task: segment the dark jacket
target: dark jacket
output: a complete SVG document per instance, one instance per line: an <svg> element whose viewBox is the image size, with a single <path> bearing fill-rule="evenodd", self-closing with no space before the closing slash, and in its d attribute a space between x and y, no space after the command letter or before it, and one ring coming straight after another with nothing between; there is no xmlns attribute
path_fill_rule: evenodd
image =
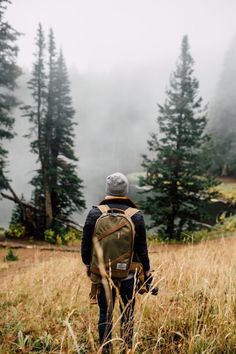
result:
<svg viewBox="0 0 236 354"><path fill-rule="evenodd" d="M134 253L133 261L138 261L142 263L144 271L150 271L150 265L147 246L146 233L144 221L143 217L140 212L131 217L135 227ZM83 262L85 265L89 265L91 261L92 249L92 238L94 231L95 224L97 220L101 215L100 211L97 207L93 207L90 211L86 219L85 224L83 230L83 235L81 247L81 253ZM112 208L117 208L125 210L129 207L136 207L134 203L130 199L126 198L112 198L107 199L103 200L100 204L105 204Z"/></svg>

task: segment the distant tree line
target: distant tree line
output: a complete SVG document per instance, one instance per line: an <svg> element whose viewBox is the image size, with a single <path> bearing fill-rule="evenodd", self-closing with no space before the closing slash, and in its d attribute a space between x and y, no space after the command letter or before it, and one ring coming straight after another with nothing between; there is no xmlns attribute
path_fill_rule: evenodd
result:
<svg viewBox="0 0 236 354"><path fill-rule="evenodd" d="M38 27L35 42L35 58L28 87L31 97L31 104L21 106L22 114L31 123L31 128L27 135L31 151L36 157L37 169L30 182L33 188L31 200L28 202L13 189L7 171L8 152L5 147L4 142L14 137L14 118L11 111L19 103L13 93L16 83L21 71L16 62L18 48L16 44L19 33L10 26L4 17L5 9L10 0L0 0L0 169L0 189L2 197L13 200L16 204L12 215L11 226L20 225L24 229L17 229L17 233L41 238L62 233L70 227L78 227L71 217L74 212L83 210L85 203L83 192L83 182L77 173L77 159L74 143L74 110L71 98L68 74L62 50L56 48L53 30L50 30L47 42L41 23ZM183 231L193 231L201 226L202 204L209 202L216 193L211 190L217 183L214 176L235 174L236 170L235 144L236 132L229 130L226 135L223 130L214 129L214 124L208 127L207 108L203 106L202 99L199 94L199 82L194 76L194 62L190 52L188 37L184 35L181 45L181 51L175 70L171 76L164 103L159 106L158 124L157 131L152 133L148 143L149 153L143 156L142 166L146 174L140 181L141 185L146 187L145 197L140 204L144 212L150 216L152 226L166 239L181 239ZM222 104L217 111L218 117L229 117L225 109L221 112Z"/></svg>

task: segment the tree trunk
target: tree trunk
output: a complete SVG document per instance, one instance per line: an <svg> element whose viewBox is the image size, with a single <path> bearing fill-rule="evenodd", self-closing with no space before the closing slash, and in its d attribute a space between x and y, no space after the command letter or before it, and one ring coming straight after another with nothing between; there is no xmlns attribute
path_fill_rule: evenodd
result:
<svg viewBox="0 0 236 354"><path fill-rule="evenodd" d="M47 188L45 191L45 205L46 221L46 229L49 229L51 225L53 218L52 207L51 198L51 194L49 190Z"/></svg>
<svg viewBox="0 0 236 354"><path fill-rule="evenodd" d="M225 162L222 168L222 171L221 176L224 177L228 177L229 173L229 170L227 162L226 164Z"/></svg>

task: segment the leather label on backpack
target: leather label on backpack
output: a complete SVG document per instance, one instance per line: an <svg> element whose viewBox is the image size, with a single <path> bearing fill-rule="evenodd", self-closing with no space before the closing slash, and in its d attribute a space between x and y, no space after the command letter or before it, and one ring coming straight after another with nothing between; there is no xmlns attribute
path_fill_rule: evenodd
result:
<svg viewBox="0 0 236 354"><path fill-rule="evenodd" d="M116 268L118 270L126 270L127 268L127 264L125 263L117 263Z"/></svg>

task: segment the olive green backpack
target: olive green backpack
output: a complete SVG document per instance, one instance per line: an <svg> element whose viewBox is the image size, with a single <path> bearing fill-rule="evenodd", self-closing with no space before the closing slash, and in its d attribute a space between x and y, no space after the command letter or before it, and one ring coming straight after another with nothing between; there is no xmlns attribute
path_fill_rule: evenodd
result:
<svg viewBox="0 0 236 354"><path fill-rule="evenodd" d="M125 210L111 208L107 205L99 205L98 207L102 214L96 222L93 237L93 248L91 262L90 266L91 272L97 275L103 276L105 272L112 278L117 279L127 278L130 270L133 254L133 249L135 233L135 228L131 218L135 214L140 211L138 209L129 207Z"/></svg>

